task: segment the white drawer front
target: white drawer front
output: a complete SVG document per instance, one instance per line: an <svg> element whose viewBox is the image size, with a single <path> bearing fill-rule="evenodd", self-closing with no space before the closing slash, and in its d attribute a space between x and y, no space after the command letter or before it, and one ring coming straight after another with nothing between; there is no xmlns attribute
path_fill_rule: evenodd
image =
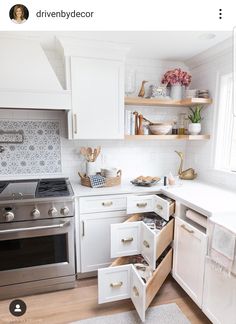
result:
<svg viewBox="0 0 236 324"><path fill-rule="evenodd" d="M88 197L84 197L80 198L79 203L80 213L89 213L96 212L111 211L122 210L126 210L126 196L116 195L118 196L104 196Z"/></svg>
<svg viewBox="0 0 236 324"><path fill-rule="evenodd" d="M140 317L143 322L145 321L146 299L146 285L136 271L134 267L132 267L131 270L131 276L130 274L131 280L131 299Z"/></svg>
<svg viewBox="0 0 236 324"><path fill-rule="evenodd" d="M128 256L138 254L140 253L140 242L141 240L140 235L141 223L139 222L129 222L131 223L124 222L126 223L116 224L111 224L111 256L112 258L122 256Z"/></svg>
<svg viewBox="0 0 236 324"><path fill-rule="evenodd" d="M162 198L157 195L155 195L153 201L154 205L153 207L153 211L164 219L168 221L170 216L171 216L170 209L170 203L166 200Z"/></svg>
<svg viewBox="0 0 236 324"><path fill-rule="evenodd" d="M153 210L153 195L148 195L146 196L128 196L127 199L127 212L128 214L135 213L152 212Z"/></svg>
<svg viewBox="0 0 236 324"><path fill-rule="evenodd" d="M140 252L147 262L152 268L154 270L156 267L156 239L158 235L159 234L156 234L152 231L142 222L140 222L141 224L141 243L140 248L141 246Z"/></svg>
<svg viewBox="0 0 236 324"><path fill-rule="evenodd" d="M125 265L100 269L98 271L98 289L99 287L98 294L99 304L109 302L130 298L130 275L131 265Z"/></svg>

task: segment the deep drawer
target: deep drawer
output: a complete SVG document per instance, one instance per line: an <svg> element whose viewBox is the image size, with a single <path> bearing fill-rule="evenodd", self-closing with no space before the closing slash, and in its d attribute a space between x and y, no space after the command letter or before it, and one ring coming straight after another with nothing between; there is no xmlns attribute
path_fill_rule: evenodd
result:
<svg viewBox="0 0 236 324"><path fill-rule="evenodd" d="M111 301L115 301L128 298L130 297L142 321L145 321L145 312L148 307L170 272L171 272L173 251L170 249L153 273L151 278L145 283L133 265L129 263L129 257L122 257L115 260L109 268L99 269L98 272L99 304Z"/></svg>
<svg viewBox="0 0 236 324"><path fill-rule="evenodd" d="M119 224L111 224L111 257L130 256L130 255L141 254L143 256L153 269L155 269L156 260L158 259L165 249L169 246L173 239L174 227L174 219L172 219L157 233L153 230L148 227L144 222L140 221L141 215L135 214L129 218L126 222Z"/></svg>

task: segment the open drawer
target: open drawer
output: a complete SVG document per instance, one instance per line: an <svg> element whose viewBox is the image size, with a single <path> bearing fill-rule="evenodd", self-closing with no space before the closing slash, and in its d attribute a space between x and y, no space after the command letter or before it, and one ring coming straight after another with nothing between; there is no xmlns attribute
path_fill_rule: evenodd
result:
<svg viewBox="0 0 236 324"><path fill-rule="evenodd" d="M162 194L158 194L156 195L131 195L127 197L127 213L130 214L135 213L154 212L158 215L160 216L167 221L168 221L170 216L174 214L175 210L175 201L172 199Z"/></svg>
<svg viewBox="0 0 236 324"><path fill-rule="evenodd" d="M109 302L130 298L132 301L142 321L145 321L145 312L168 275L171 271L172 265L172 256L173 252L171 248L161 256L159 264L146 283L145 283L133 264L129 264L129 257L122 257L115 260L109 268L98 269L98 292L99 304Z"/></svg>
<svg viewBox="0 0 236 324"><path fill-rule="evenodd" d="M152 269L156 269L156 261L161 255L165 249L169 246L173 239L174 227L174 219L171 219L158 233L154 230L150 229L142 220L143 215L135 214L130 217L126 222L117 224L111 224L111 258L140 254L143 256Z"/></svg>

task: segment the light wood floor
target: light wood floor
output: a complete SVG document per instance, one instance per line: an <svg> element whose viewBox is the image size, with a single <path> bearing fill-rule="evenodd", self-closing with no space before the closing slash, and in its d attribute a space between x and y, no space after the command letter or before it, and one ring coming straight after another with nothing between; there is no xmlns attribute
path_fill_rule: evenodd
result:
<svg viewBox="0 0 236 324"><path fill-rule="evenodd" d="M127 300L99 305L97 303L97 278L90 278L77 281L77 288L63 291L44 294L25 297L21 298L27 303L27 313L21 317L14 317L8 311L10 300L0 301L0 323L37 323L58 324L67 323L81 319L117 313L127 311L134 309L131 301ZM191 322L193 324L209 324L211 323L174 280L171 276L169 276L150 306L172 303L176 303Z"/></svg>

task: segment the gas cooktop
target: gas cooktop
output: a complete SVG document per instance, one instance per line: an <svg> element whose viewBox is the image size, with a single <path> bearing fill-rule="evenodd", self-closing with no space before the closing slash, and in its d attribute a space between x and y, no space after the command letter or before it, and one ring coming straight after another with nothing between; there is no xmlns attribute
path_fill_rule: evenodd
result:
<svg viewBox="0 0 236 324"><path fill-rule="evenodd" d="M49 179L38 179L26 180L4 181L0 181L0 201L16 200L31 199L37 198L60 197L66 197L74 195L69 182L68 178L51 178Z"/></svg>

